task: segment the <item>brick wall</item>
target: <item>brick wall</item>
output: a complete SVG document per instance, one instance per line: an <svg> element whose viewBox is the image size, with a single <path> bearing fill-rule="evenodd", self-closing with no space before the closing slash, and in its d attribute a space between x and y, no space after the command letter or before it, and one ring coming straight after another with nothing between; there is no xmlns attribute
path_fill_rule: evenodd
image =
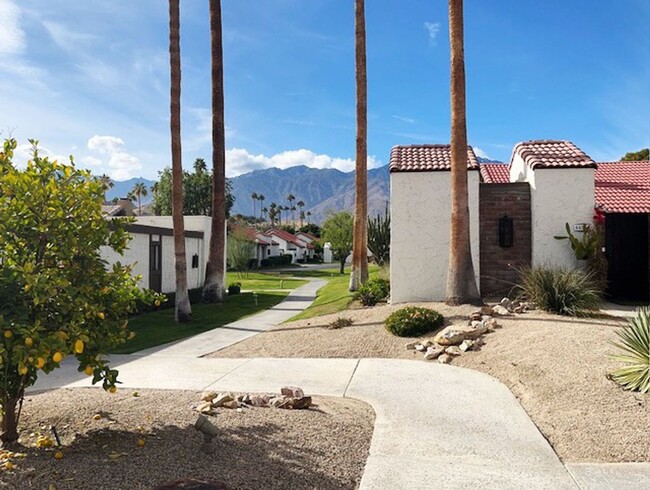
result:
<svg viewBox="0 0 650 490"><path fill-rule="evenodd" d="M518 279L515 267L531 265L531 197L529 183L521 183L493 184L481 183L479 191L480 254L480 280L481 296L486 297L507 295ZM506 214L513 219L514 237L512 247L508 248L499 247L499 219Z"/></svg>

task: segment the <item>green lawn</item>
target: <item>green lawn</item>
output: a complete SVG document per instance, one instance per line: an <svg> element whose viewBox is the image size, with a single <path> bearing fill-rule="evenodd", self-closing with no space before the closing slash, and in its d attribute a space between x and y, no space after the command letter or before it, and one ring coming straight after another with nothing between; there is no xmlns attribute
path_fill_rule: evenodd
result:
<svg viewBox="0 0 650 490"><path fill-rule="evenodd" d="M340 274L338 268L334 269L327 269L293 273L294 276L299 277L307 276L312 277L316 277L328 280L327 284L320 288L317 293L317 297L310 307L287 321L292 321L330 314L338 312L347 309L352 301L352 293L348 291L349 283L349 268L346 269L344 274ZM375 277L379 272L379 267L373 264L369 266L369 271L370 277Z"/></svg>
<svg viewBox="0 0 650 490"><path fill-rule="evenodd" d="M129 329L137 333L135 338L118 347L112 353L119 354L128 354L159 345L189 337L226 324L267 309L277 304L287 296L288 292L273 291L257 293L257 306L252 293L244 293L227 297L225 304L221 305L204 304L200 303L192 305L192 321L184 324L176 324L174 320L174 309L170 308L144 314L131 318L129 322Z"/></svg>
<svg viewBox="0 0 650 490"><path fill-rule="evenodd" d="M241 283L241 288L245 290L252 290L259 291L264 290L287 289L294 289L307 283L308 281L285 278L292 276L292 272L286 275L276 274L250 273L244 278L240 278L237 273L232 272L228 272L226 278L226 285L237 282Z"/></svg>

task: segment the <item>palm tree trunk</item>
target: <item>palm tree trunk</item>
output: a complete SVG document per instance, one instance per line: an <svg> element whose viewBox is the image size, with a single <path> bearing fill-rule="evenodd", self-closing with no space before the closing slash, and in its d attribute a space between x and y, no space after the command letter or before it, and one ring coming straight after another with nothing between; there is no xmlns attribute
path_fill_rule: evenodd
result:
<svg viewBox="0 0 650 490"><path fill-rule="evenodd" d="M463 0L449 0L449 14L451 57L451 201L452 205L451 216L450 251L447 284L447 304L456 305L467 303L474 304L481 304L476 282L471 253L470 238L470 222L468 200L468 185L467 164L468 156L466 118L465 74L463 26Z"/></svg>
<svg viewBox="0 0 650 490"><path fill-rule="evenodd" d="M209 5L210 13L212 92L212 141L213 145L212 206L211 235L208 261L206 267L206 276L202 296L204 301L208 303L223 303L225 298L225 273L226 221L225 206L226 183L225 176L225 134L224 111L223 56L222 37L221 4L220 0L210 0Z"/></svg>
<svg viewBox="0 0 650 490"><path fill-rule="evenodd" d="M368 280L367 240L367 88L365 11L364 0L355 0L355 40L356 62L356 89L357 93L356 110L357 124L356 147L356 169L355 173L356 181L354 228L354 233L352 267L349 287L350 291L355 291Z"/></svg>
<svg viewBox="0 0 650 490"><path fill-rule="evenodd" d="M176 295L175 300L175 318L177 322L188 322L191 318L191 307L188 293L184 226L183 213L183 184L181 146L181 109L180 105L181 93L180 26L179 0L169 0L170 20L170 49L171 85L170 119L172 162L172 208L175 262Z"/></svg>

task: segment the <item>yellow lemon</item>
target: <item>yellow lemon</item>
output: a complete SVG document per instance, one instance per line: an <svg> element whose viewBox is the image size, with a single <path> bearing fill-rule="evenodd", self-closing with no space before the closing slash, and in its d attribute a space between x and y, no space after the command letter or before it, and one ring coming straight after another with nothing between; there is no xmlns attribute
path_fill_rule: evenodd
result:
<svg viewBox="0 0 650 490"><path fill-rule="evenodd" d="M145 443L144 439L138 439L136 443L136 444L138 447L142 447L146 444Z"/></svg>
<svg viewBox="0 0 650 490"><path fill-rule="evenodd" d="M154 305L157 307L159 307L161 304L160 300L155 300Z"/></svg>
<svg viewBox="0 0 650 490"><path fill-rule="evenodd" d="M18 371L20 375L23 375L27 374L28 370L29 369L25 366L20 366L18 369Z"/></svg>
<svg viewBox="0 0 650 490"><path fill-rule="evenodd" d="M13 337L13 332L9 330L5 330L4 333L4 337L8 339L12 337Z"/></svg>
<svg viewBox="0 0 650 490"><path fill-rule="evenodd" d="M89 365L84 369L85 374L89 376L92 375L93 375L94 371L93 367Z"/></svg>
<svg viewBox="0 0 650 490"><path fill-rule="evenodd" d="M116 386L112 386L107 390L112 394L116 393L117 389Z"/></svg>
<svg viewBox="0 0 650 490"><path fill-rule="evenodd" d="M24 341L25 346L29 348L30 347L32 347L33 343L33 339L29 337L26 337Z"/></svg>
<svg viewBox="0 0 650 490"><path fill-rule="evenodd" d="M63 354L62 356L61 352L56 352L52 357L53 361L57 363L61 362L62 358L63 360Z"/></svg>
<svg viewBox="0 0 650 490"><path fill-rule="evenodd" d="M63 457L64 456L62 451L56 451L54 454L54 458L58 460L61 460Z"/></svg>
<svg viewBox="0 0 650 490"><path fill-rule="evenodd" d="M106 286L101 290L102 294L107 294L110 290L111 289L107 286Z"/></svg>
<svg viewBox="0 0 650 490"><path fill-rule="evenodd" d="M79 339L75 341L74 346L74 351L76 354L80 354L83 353L84 349L84 342L81 340Z"/></svg>
<svg viewBox="0 0 650 490"><path fill-rule="evenodd" d="M93 420L100 420L102 419L102 415L98 413L93 416Z"/></svg>
<svg viewBox="0 0 650 490"><path fill-rule="evenodd" d="M98 312L96 316L102 320L104 320L105 316L103 312Z"/></svg>
<svg viewBox="0 0 650 490"><path fill-rule="evenodd" d="M14 465L11 461L7 461L5 464L5 469L9 471L13 470L15 466Z"/></svg>
<svg viewBox="0 0 650 490"><path fill-rule="evenodd" d="M38 369L42 369L44 366L46 362L44 358L40 357L37 358L36 366Z"/></svg>

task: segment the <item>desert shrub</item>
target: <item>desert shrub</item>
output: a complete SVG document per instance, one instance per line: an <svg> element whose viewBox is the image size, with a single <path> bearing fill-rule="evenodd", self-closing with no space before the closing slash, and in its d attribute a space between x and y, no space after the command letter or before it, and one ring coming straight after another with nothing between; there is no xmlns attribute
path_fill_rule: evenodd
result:
<svg viewBox="0 0 650 490"><path fill-rule="evenodd" d="M338 317L338 318L329 324L328 327L330 329L339 329L345 327L351 326L353 324L353 320L349 318Z"/></svg>
<svg viewBox="0 0 650 490"><path fill-rule="evenodd" d="M241 290L241 283L237 282L228 285L228 294L231 295L240 294Z"/></svg>
<svg viewBox="0 0 650 490"><path fill-rule="evenodd" d="M521 283L517 285L516 290L519 297L533 303L539 308L549 312L570 316L583 316L594 310L598 309L600 305L602 292L595 277L592 273L582 270L539 266L541 267L524 268L519 270Z"/></svg>
<svg viewBox="0 0 650 490"><path fill-rule="evenodd" d="M377 302L387 298L390 293L390 283L386 279L380 278L372 278L362 285L355 294L355 299L359 300L365 306L374 306Z"/></svg>
<svg viewBox="0 0 650 490"><path fill-rule="evenodd" d="M395 335L402 337L415 337L438 329L443 325L444 319L442 315L435 310L418 307L406 307L392 313L385 321L385 326L387 330Z"/></svg>
<svg viewBox="0 0 650 490"><path fill-rule="evenodd" d="M628 321L628 325L616 333L621 341L613 344L624 352L611 356L627 365L612 372L612 379L621 385L626 389L643 393L650 393L650 308L646 307L637 310L636 316Z"/></svg>

